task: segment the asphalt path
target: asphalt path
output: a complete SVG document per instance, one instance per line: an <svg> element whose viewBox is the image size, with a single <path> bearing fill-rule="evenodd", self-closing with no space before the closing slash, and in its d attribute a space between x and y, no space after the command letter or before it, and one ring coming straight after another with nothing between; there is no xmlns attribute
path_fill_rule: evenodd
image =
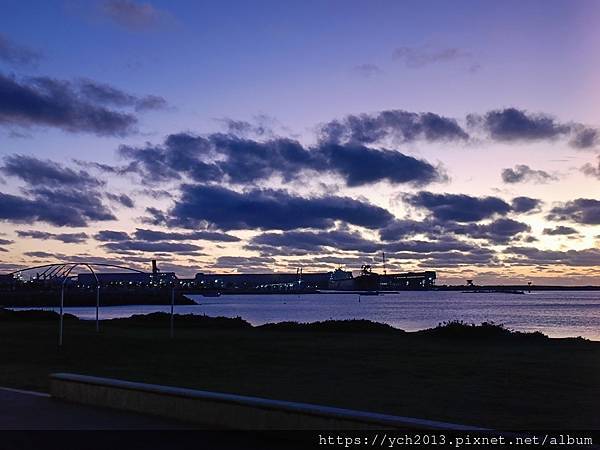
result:
<svg viewBox="0 0 600 450"><path fill-rule="evenodd" d="M239 432L223 430L206 430L200 425L170 420L152 416L66 402L52 398L49 394L0 387L0 450L58 449L63 450L115 450L119 449L136 450L197 450L202 449L229 450L306 449L305 445L294 442L280 436L271 436L258 433Z"/></svg>
<svg viewBox="0 0 600 450"><path fill-rule="evenodd" d="M193 429L193 425L145 415L83 405L69 403L55 399L47 394L0 387L0 430L142 430Z"/></svg>

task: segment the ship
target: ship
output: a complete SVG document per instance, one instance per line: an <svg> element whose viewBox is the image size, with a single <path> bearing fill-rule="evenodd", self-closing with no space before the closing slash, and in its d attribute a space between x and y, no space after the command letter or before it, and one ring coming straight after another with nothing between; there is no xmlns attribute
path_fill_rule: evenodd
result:
<svg viewBox="0 0 600 450"><path fill-rule="evenodd" d="M341 268L336 268L331 274L328 285L329 289L338 290L354 290L354 279L351 271L345 271Z"/></svg>
<svg viewBox="0 0 600 450"><path fill-rule="evenodd" d="M378 273L373 273L371 265L363 265L361 268L361 274L354 279L354 289L364 291L378 291L380 288L380 277Z"/></svg>
<svg viewBox="0 0 600 450"><path fill-rule="evenodd" d="M329 282L329 289L337 290L362 291L379 291L379 274L372 272L372 267L369 265L363 265L361 268L361 274L354 278L352 272L337 268L331 275Z"/></svg>

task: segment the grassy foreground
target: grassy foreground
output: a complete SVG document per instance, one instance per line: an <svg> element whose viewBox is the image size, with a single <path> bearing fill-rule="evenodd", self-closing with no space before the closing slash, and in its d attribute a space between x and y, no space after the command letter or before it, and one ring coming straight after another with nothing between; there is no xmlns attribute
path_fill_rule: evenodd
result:
<svg viewBox="0 0 600 450"><path fill-rule="evenodd" d="M102 322L101 334L94 333L94 323L71 318L65 321L64 348L57 349L57 319L52 313L20 314L0 310L0 385L30 389L47 390L49 373L61 371L154 383L337 406L504 429L561 428L600 429L597 401L600 396L600 343L576 339L548 339L543 336L514 333L493 325L473 327L454 323L423 332L406 333L387 326L364 321L334 322L308 325L288 324L254 327L239 319L178 316L175 340L169 338L168 316L160 314Z"/></svg>

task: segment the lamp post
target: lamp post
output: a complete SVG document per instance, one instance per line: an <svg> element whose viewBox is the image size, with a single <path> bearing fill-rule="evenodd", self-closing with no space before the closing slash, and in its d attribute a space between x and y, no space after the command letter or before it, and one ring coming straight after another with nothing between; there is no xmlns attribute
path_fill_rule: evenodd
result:
<svg viewBox="0 0 600 450"><path fill-rule="evenodd" d="M175 287L176 286L172 285L171 294L171 298L170 319L170 337L173 338L174 336L174 313L175 293Z"/></svg>
<svg viewBox="0 0 600 450"><path fill-rule="evenodd" d="M60 302L59 323L59 339L58 344L60 348L62 346L63 338L63 317L64 295L64 284L61 284Z"/></svg>
<svg viewBox="0 0 600 450"><path fill-rule="evenodd" d="M96 289L96 319L95 317L96 323L96 332L99 332L99 315L100 295L100 286L101 285L97 284Z"/></svg>

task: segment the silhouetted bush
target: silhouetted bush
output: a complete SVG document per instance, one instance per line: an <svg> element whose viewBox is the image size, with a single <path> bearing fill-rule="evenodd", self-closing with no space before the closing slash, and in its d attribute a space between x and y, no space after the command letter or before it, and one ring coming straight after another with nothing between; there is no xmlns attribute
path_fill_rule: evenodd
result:
<svg viewBox="0 0 600 450"><path fill-rule="evenodd" d="M0 308L0 321L59 321L59 315L57 312L44 310L22 310L16 311ZM79 320L75 315L65 313L63 316L63 320Z"/></svg>
<svg viewBox="0 0 600 450"><path fill-rule="evenodd" d="M503 339L507 338L542 339L549 338L541 332L521 332L512 330L507 328L502 324L497 324L493 322L484 322L479 325L471 324L456 320L439 323L437 327L416 332L418 334L437 337L465 339Z"/></svg>
<svg viewBox="0 0 600 450"><path fill-rule="evenodd" d="M404 331L386 324L365 320L331 320L308 323L291 322L291 321L276 323L269 323L256 327L259 329L277 331L304 331L337 332L366 332L403 333Z"/></svg>
<svg viewBox="0 0 600 450"><path fill-rule="evenodd" d="M174 319L177 328L186 327L190 327L212 329L237 329L252 328L251 324L247 322L240 317L233 318L221 317L210 317L205 315L183 314L175 314ZM155 312L147 314L137 314L127 318L117 318L106 321L112 324L122 325L157 326L170 326L170 314L163 312Z"/></svg>

